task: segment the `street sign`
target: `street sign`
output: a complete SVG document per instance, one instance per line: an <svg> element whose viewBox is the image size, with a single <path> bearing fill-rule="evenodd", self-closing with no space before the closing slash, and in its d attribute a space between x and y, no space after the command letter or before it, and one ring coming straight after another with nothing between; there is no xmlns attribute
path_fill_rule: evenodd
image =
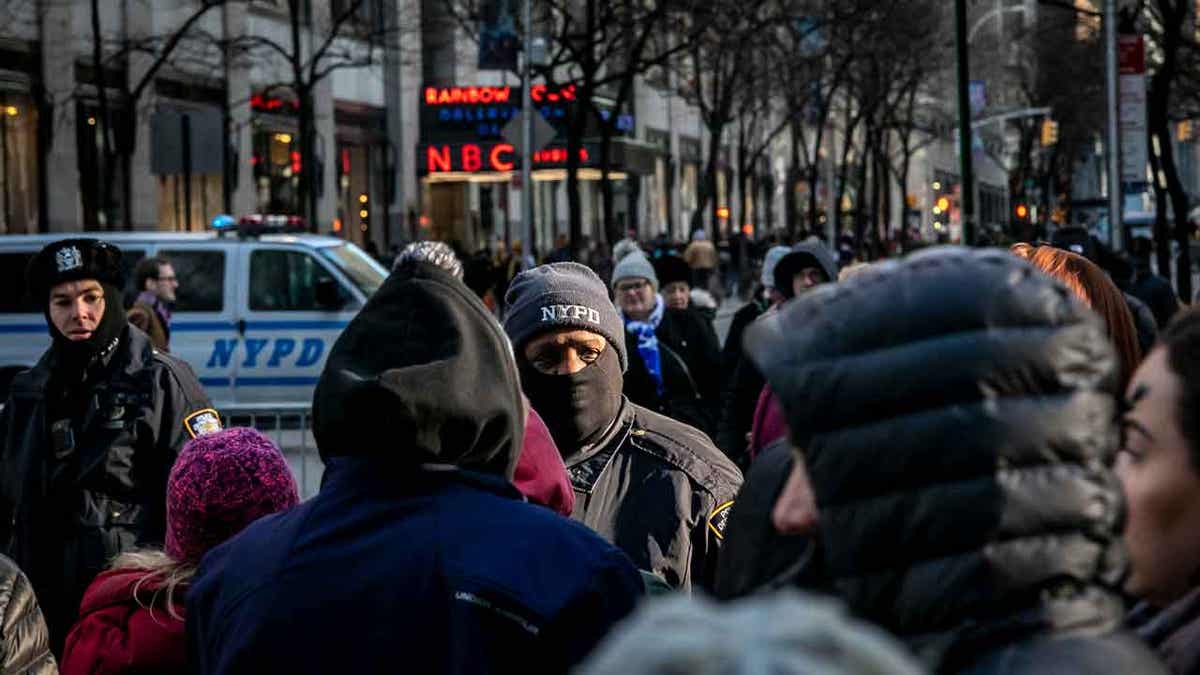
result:
<svg viewBox="0 0 1200 675"><path fill-rule="evenodd" d="M556 137L558 131L546 121L541 114L535 113L533 117L532 132L532 153L542 149ZM513 116L509 123L502 128L502 135L514 146L514 151L517 156L523 156L523 112L519 112Z"/></svg>
<svg viewBox="0 0 1200 675"><path fill-rule="evenodd" d="M1125 183L1136 183L1145 182L1148 162L1146 110L1146 86L1144 42L1140 35L1121 35L1119 39L1120 72L1119 93L1119 120L1121 163L1121 180Z"/></svg>

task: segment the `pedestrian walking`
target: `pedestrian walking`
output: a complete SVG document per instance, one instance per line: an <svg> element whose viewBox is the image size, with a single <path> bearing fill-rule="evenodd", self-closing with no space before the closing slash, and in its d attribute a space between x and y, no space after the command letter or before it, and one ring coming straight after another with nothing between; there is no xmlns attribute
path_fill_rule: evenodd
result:
<svg viewBox="0 0 1200 675"><path fill-rule="evenodd" d="M1160 655L1174 675L1200 674L1200 552L1194 544L1200 531L1200 311L1192 309L1177 313L1160 336L1159 343L1139 367L1126 390L1121 452L1117 466L1128 504L1128 516L1125 521L1125 539L1132 565L1125 589L1142 602L1131 612L1130 625Z"/></svg>
<svg viewBox="0 0 1200 675"><path fill-rule="evenodd" d="M878 264L841 284L816 288L750 328L745 347L780 397L789 421L791 476L771 475L765 483L748 482L738 500L758 507L735 512L727 544L732 554L752 542L766 555L775 544L798 538L808 543L791 567L773 577L752 579L736 563L755 560L753 550L723 558L717 590L727 597L792 583L838 596L856 614L898 635L933 673L1164 673L1153 654L1132 635L1118 629L1124 611L1118 586L1126 571L1119 530L1124 511L1118 483L1110 468L1117 447L1116 404L1118 357L1099 319L1065 287L1006 252L933 249L898 262ZM806 538L794 518L806 500L816 510L812 532Z"/></svg>
<svg viewBox="0 0 1200 675"><path fill-rule="evenodd" d="M718 252L712 241L708 239L706 232L702 229L698 229L693 232L691 240L683 254L684 259L692 270L694 287L709 290L709 283L715 270L718 268L719 262Z"/></svg>
<svg viewBox="0 0 1200 675"><path fill-rule="evenodd" d="M202 555L232 537L255 519L293 507L300 502L296 484L282 452L258 431L248 428L234 428L192 439L184 447L170 474L167 490L167 530L165 546L124 552L88 588L81 603L80 618L68 635L61 664L61 675L118 675L122 673L182 673L188 670L184 598Z"/></svg>
<svg viewBox="0 0 1200 675"><path fill-rule="evenodd" d="M505 328L516 352L523 390L544 419L567 466L577 499L572 517L593 529L627 553L638 568L656 575L675 588L710 587L734 492L741 483L741 473L697 429L642 408L623 397L624 374L630 360L623 324L600 279L586 267L572 262L541 266L519 276L510 287Z"/></svg>
<svg viewBox="0 0 1200 675"><path fill-rule="evenodd" d="M527 503L511 483L522 445L525 415L512 348L496 320L465 285L436 266L416 260L393 273L353 319L333 347L314 394L313 433L326 470L319 494L290 511L261 519L204 557L188 594L187 627L193 673L390 673L399 670L421 673L565 672L582 659L615 622L629 612L642 591L642 581L626 556L592 532L542 506Z"/></svg>
<svg viewBox="0 0 1200 675"><path fill-rule="evenodd" d="M669 307L658 292L659 282L654 268L644 256L638 253L625 257L614 269L612 285L619 316L624 323L632 370L649 374L649 380L642 378L640 387L626 386L625 393L633 402L695 427L710 436L715 433L719 410L720 382L720 347L712 324L697 312Z"/></svg>
<svg viewBox="0 0 1200 675"><path fill-rule="evenodd" d="M135 270L135 278L139 293L127 314L129 322L136 326L150 337L151 343L160 351L169 352L171 311L174 304L179 283L173 267L167 259L159 256L141 259Z"/></svg>
<svg viewBox="0 0 1200 675"><path fill-rule="evenodd" d="M30 261L27 276L32 295L43 308L53 343L34 367L15 376L0 421L0 462L6 468L0 481L0 539L6 551L30 577L50 630L52 651L60 655L64 636L75 620L84 589L112 558L131 548L162 543L165 532L165 497L168 472L185 440L221 429L221 421L187 363L154 348L146 334L130 325L121 304L122 271L121 252L117 247L95 239L65 239L46 246Z"/></svg>

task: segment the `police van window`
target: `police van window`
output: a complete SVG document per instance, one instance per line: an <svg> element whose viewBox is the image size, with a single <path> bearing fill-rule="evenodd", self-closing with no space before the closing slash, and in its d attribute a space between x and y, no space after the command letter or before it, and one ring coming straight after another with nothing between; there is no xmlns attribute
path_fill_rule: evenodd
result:
<svg viewBox="0 0 1200 675"><path fill-rule="evenodd" d="M264 249L252 251L250 260L249 305L251 310L264 311L330 311L331 307L321 305L318 299L318 286L323 282L335 282L332 275L310 254L298 251ZM342 297L341 309L352 309L350 299L340 285L335 285Z"/></svg>
<svg viewBox="0 0 1200 675"><path fill-rule="evenodd" d="M130 249L122 248L122 265L125 281L124 287L122 289L122 295L125 308L131 307L140 291L137 287L136 276L135 272L137 265L146 254L145 250Z"/></svg>
<svg viewBox="0 0 1200 675"><path fill-rule="evenodd" d="M381 286L386 277L386 271L358 247L350 244L342 244L320 249L321 254L331 261L348 276L355 285L363 292L364 296L369 297Z"/></svg>
<svg viewBox="0 0 1200 675"><path fill-rule="evenodd" d="M225 271L225 252L216 250L182 250L160 249L157 254L170 262L178 281L174 311L179 312L219 312L224 310Z"/></svg>

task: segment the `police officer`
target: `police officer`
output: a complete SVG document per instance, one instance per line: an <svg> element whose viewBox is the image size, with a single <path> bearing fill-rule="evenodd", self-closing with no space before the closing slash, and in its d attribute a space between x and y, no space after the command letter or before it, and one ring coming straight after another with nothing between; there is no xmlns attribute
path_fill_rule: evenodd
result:
<svg viewBox="0 0 1200 675"><path fill-rule="evenodd" d="M518 275L508 290L505 328L513 342L524 392L543 417L565 461L577 497L573 516L621 548L641 569L655 574L674 588L689 589L694 584L710 589L729 511L742 480L741 472L700 431L631 403L622 395L624 372L628 364L624 328L601 280L586 266L570 262L544 265Z"/></svg>
<svg viewBox="0 0 1200 675"><path fill-rule="evenodd" d="M75 620L83 590L114 555L131 548L160 543L165 535L165 481L178 451L187 439L220 429L220 422L188 364L153 348L146 334L129 324L121 303L122 271L120 249L96 239L67 239L48 245L32 259L27 270L28 289L45 312L52 344L36 365L14 377L0 421L0 546L27 572L47 620L53 652L60 655L65 635Z"/></svg>

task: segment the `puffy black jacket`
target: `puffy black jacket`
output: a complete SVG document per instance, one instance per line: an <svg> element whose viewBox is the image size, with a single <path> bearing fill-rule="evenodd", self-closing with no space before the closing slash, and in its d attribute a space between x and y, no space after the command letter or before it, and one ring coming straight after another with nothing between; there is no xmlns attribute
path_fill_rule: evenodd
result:
<svg viewBox="0 0 1200 675"><path fill-rule="evenodd" d="M660 362L664 391L660 397L637 349L637 339L626 331L626 343L630 364L624 392L633 402L699 429L711 437L716 434L721 383L720 378L720 348L711 324L695 310L666 309L655 334L659 342Z"/></svg>
<svg viewBox="0 0 1200 675"><path fill-rule="evenodd" d="M612 426L601 441L564 460L577 497L572 517L590 527L628 554L638 568L652 572L675 588L690 589L693 584L709 589L716 574L717 559L733 500L742 480L741 472L698 430L626 401Z"/></svg>
<svg viewBox="0 0 1200 675"><path fill-rule="evenodd" d="M936 672L1016 672L1154 673L1162 669L1150 652L1118 630L1124 612L1118 589L1127 568L1119 533L1124 511L1121 489L1110 468L1116 449L1116 357L1099 319L1063 287L1008 253L934 249L864 271L844 284L819 287L748 330L747 349L784 405L795 446L803 448L819 510L819 531L811 561L798 578L840 597L856 612L902 637Z"/></svg>
<svg viewBox="0 0 1200 675"><path fill-rule="evenodd" d="M50 652L48 631L30 582L12 560L0 555L0 672L7 674L38 675L51 675L58 672L55 661Z"/></svg>
<svg viewBox="0 0 1200 675"><path fill-rule="evenodd" d="M73 447L63 446L64 432L52 433L48 398L58 356L52 346L33 368L14 377L0 423L0 545L30 577L50 629L52 650L58 651L77 615L80 601L88 584L118 553L135 547L161 544L165 533L166 478L180 448L190 437L188 419L211 406L190 367L179 359L153 349L147 335L130 325L99 375L86 386L90 393L80 415L70 419Z"/></svg>

